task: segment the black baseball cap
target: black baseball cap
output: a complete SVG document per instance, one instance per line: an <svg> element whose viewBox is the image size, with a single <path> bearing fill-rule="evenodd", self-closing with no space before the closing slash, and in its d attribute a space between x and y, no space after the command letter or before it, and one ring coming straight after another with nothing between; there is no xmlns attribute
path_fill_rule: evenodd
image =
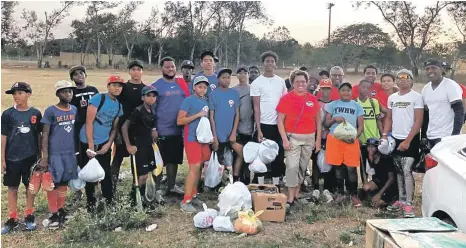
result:
<svg viewBox="0 0 466 248"><path fill-rule="evenodd" d="M307 73L308 69L308 68L304 66L303 66L299 68L299 70L304 71L306 71Z"/></svg>
<svg viewBox="0 0 466 248"><path fill-rule="evenodd" d="M348 86L351 90L352 88L352 87L351 83L347 82L343 82L345 83L341 83L339 87L339 91L340 90L345 86Z"/></svg>
<svg viewBox="0 0 466 248"><path fill-rule="evenodd" d="M159 94L157 90L154 86L149 85L147 86L146 86L142 89L141 94L142 92L142 96L144 96L152 92L155 93L156 96L160 95Z"/></svg>
<svg viewBox="0 0 466 248"><path fill-rule="evenodd" d="M432 58L424 62L424 67L430 66L432 65L437 66L441 68L443 68L442 62L439 61L439 60Z"/></svg>
<svg viewBox="0 0 466 248"><path fill-rule="evenodd" d="M134 66L141 67L139 68L143 69L143 63L141 61L137 60L135 60L131 61L128 65L128 69L130 69L134 67Z"/></svg>
<svg viewBox="0 0 466 248"><path fill-rule="evenodd" d="M247 73L249 73L249 70L247 66L246 65L242 65L238 67L236 73L238 73L243 70L244 71Z"/></svg>
<svg viewBox="0 0 466 248"><path fill-rule="evenodd" d="M82 71L86 74L86 69L85 67L81 65L79 65L71 67L69 71L70 79L72 79L72 77L75 71L81 70Z"/></svg>
<svg viewBox="0 0 466 248"><path fill-rule="evenodd" d="M445 69L449 70L452 69L451 65L448 63L444 61L442 63L442 67Z"/></svg>
<svg viewBox="0 0 466 248"><path fill-rule="evenodd" d="M204 51L201 55L200 57L202 61L204 57L207 56L211 56L214 60L215 63L215 59L216 55L211 51Z"/></svg>
<svg viewBox="0 0 466 248"><path fill-rule="evenodd" d="M215 55L214 56L214 62L217 63L219 62L219 58Z"/></svg>
<svg viewBox="0 0 466 248"><path fill-rule="evenodd" d="M232 70L228 68L223 68L219 70L217 74L217 78L220 78L222 74L227 73L231 75L232 74Z"/></svg>
<svg viewBox="0 0 466 248"><path fill-rule="evenodd" d="M181 69L185 68L185 67L187 68L194 69L195 67L193 62L189 60L184 60L181 65Z"/></svg>
<svg viewBox="0 0 466 248"><path fill-rule="evenodd" d="M325 76L330 77L330 75L328 71L324 70L323 70L319 72L319 76L327 75Z"/></svg>
<svg viewBox="0 0 466 248"><path fill-rule="evenodd" d="M30 93L32 93L32 90L29 84L25 82L17 82L12 85L10 90L5 91L6 94L13 94L15 90L16 92L17 90L24 91Z"/></svg>

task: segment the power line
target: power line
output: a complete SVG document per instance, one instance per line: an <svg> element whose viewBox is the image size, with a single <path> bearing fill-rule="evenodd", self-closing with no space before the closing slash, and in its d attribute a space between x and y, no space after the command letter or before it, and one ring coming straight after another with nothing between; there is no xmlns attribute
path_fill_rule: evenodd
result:
<svg viewBox="0 0 466 248"><path fill-rule="evenodd" d="M333 3L329 3L328 5L329 13L329 17L328 32L328 46L330 46L331 38L330 40L331 30L331 10L333 6L334 8L335 4Z"/></svg>

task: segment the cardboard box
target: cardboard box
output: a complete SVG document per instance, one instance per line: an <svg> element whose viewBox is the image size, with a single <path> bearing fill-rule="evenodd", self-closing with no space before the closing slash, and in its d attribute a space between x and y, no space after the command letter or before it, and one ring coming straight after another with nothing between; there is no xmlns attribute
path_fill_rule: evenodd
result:
<svg viewBox="0 0 466 248"><path fill-rule="evenodd" d="M439 220L438 218L427 218L397 219L386 219L368 220L366 223L366 247L383 248L423 248L436 247L449 248L466 247L466 234L462 233L452 226Z"/></svg>
<svg viewBox="0 0 466 248"><path fill-rule="evenodd" d="M286 208L286 202L287 198L285 194L281 194L276 186L272 184L270 185L265 185L251 184L247 186L251 194L252 198L253 210L256 212L262 210L265 212L259 216L259 219L263 221L281 222L285 222Z"/></svg>

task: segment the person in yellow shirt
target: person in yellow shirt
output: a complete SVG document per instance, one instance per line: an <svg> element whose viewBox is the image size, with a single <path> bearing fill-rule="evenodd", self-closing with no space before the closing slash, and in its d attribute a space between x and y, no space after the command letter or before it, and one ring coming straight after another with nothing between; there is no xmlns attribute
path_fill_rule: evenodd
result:
<svg viewBox="0 0 466 248"><path fill-rule="evenodd" d="M366 141L370 138L378 139L381 137L383 130L382 122L380 118L380 109L379 102L375 99L369 97L370 92L372 85L368 80L364 79L359 82L359 96L356 100L362 107L364 111L364 130L359 138L361 146L361 160L360 173L362 182L365 183L367 182L367 178L366 167L368 156Z"/></svg>

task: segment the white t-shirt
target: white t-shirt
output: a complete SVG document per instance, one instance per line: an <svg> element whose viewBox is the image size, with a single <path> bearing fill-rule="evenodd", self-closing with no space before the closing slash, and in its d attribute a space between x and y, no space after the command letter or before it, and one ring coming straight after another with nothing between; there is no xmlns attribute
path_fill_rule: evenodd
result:
<svg viewBox="0 0 466 248"><path fill-rule="evenodd" d="M424 103L429 108L429 120L427 132L427 139L434 139L443 138L451 135L453 131L454 113L453 109L451 107L451 103L455 101L462 100L462 91L459 85L454 81L444 76L442 82L433 90L431 81L426 85L424 87L422 91L422 95Z"/></svg>
<svg viewBox="0 0 466 248"><path fill-rule="evenodd" d="M404 95L400 95L398 92L390 95L388 99L388 109L391 109L392 113L392 136L397 139L403 140L407 138L414 124L415 120L415 109L424 109L424 105L422 97L420 94L412 90L410 92Z"/></svg>
<svg viewBox="0 0 466 248"><path fill-rule="evenodd" d="M283 79L276 75L271 78L263 77L265 76L261 75L251 83L250 92L251 97L260 96L260 123L264 124L273 125L277 125L277 113L276 108L282 96L287 93L287 89L285 83Z"/></svg>

